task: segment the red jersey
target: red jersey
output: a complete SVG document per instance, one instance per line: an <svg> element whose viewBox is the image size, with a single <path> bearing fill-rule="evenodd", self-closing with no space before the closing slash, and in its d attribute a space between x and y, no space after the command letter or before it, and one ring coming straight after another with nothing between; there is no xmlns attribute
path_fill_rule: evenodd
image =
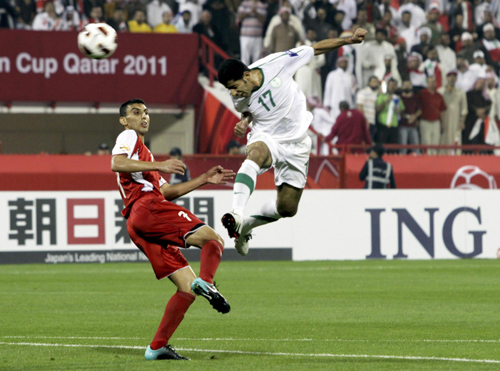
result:
<svg viewBox="0 0 500 371"><path fill-rule="evenodd" d="M126 173L117 173L117 178L121 196L124 203L124 208L121 213L125 218L129 217L133 203L145 195L154 195L163 199L160 187L167 182L161 177L157 171L142 171L144 172ZM133 130L124 130L117 138L116 143L112 151L112 155L127 155L127 158L140 161L145 161L154 162L154 157L141 140L137 133Z"/></svg>

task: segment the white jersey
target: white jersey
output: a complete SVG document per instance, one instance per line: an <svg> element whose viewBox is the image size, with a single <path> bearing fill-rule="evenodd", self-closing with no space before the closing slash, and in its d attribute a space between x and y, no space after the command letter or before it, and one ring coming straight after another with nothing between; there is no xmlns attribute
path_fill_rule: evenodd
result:
<svg viewBox="0 0 500 371"><path fill-rule="evenodd" d="M293 77L297 70L310 62L314 56L314 48L305 45L285 52L275 53L261 59L248 67L252 69L259 69L263 76L261 86L248 97L233 97L233 102L238 112L249 112L253 115L252 133L266 133L278 142L298 140L303 137L312 121L312 114L306 109L306 99L298 84L294 81Z"/></svg>

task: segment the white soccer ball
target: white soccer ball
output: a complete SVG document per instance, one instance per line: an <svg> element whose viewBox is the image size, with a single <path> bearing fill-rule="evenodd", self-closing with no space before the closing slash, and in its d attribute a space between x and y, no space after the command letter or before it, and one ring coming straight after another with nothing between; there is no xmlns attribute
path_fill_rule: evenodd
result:
<svg viewBox="0 0 500 371"><path fill-rule="evenodd" d="M464 166L458 169L453 178L451 184L450 188L467 189L497 189L497 184L495 178L476 166L468 165L469 166Z"/></svg>
<svg viewBox="0 0 500 371"><path fill-rule="evenodd" d="M111 56L115 51L117 47L117 33L112 27L105 23L88 23L85 27L78 35L78 46L81 52L86 56L95 59L102 59Z"/></svg>

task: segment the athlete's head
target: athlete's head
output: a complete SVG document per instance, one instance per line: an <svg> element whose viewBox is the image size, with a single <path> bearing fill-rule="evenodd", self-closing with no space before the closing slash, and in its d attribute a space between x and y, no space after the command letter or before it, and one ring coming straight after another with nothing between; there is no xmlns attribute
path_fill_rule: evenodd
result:
<svg viewBox="0 0 500 371"><path fill-rule="evenodd" d="M120 117L119 121L124 127L124 129L130 129L136 131L138 135L143 136L148 132L150 120L149 113L148 109L145 103L142 99L132 99L120 105Z"/></svg>
<svg viewBox="0 0 500 371"><path fill-rule="evenodd" d="M231 95L236 96L246 97L250 96L251 92L254 87L249 81L250 71L246 65L240 61L235 59L227 59L222 62L218 70L218 81L231 91Z"/></svg>

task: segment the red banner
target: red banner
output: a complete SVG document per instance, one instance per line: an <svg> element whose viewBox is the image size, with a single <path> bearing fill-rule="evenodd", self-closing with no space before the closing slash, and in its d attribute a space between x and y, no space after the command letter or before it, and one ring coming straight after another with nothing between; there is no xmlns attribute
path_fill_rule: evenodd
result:
<svg viewBox="0 0 500 371"><path fill-rule="evenodd" d="M81 54L77 46L77 32L56 32L9 30L0 30L0 101L45 101L86 102L122 102L132 98L142 98L148 103L156 103L178 105L196 104L200 102L202 90L197 81L198 68L198 36L191 34L141 34L119 33L118 50L109 58L100 60L89 59Z"/></svg>

